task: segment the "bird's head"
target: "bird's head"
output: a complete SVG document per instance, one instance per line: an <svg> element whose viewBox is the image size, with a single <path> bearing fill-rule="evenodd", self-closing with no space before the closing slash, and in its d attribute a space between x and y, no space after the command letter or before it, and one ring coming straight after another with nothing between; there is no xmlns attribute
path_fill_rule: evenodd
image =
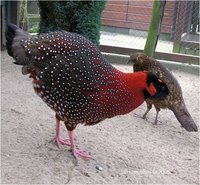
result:
<svg viewBox="0 0 200 185"><path fill-rule="evenodd" d="M144 97L146 99L150 97L154 98L161 99L165 97L169 94L169 91L167 86L165 82L164 82L160 79L153 73L149 72L147 72L146 83L146 87L147 88L143 89Z"/></svg>
<svg viewBox="0 0 200 185"><path fill-rule="evenodd" d="M150 63L149 62L150 58L146 55L142 53L135 53L131 55L129 59L128 64L133 64L133 71L135 72L140 71L144 71L144 70L148 71L150 66L149 67Z"/></svg>

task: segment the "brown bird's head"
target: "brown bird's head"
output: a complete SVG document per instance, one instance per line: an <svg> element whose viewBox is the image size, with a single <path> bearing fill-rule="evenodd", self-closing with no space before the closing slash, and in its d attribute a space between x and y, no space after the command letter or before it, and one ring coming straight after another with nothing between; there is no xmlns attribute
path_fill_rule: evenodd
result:
<svg viewBox="0 0 200 185"><path fill-rule="evenodd" d="M132 54L129 59L128 63L133 64L133 70L134 72L139 71L145 71L143 70L149 71L150 67L150 62L148 61L152 58L150 58L144 54L142 53L134 53L136 54Z"/></svg>
<svg viewBox="0 0 200 185"><path fill-rule="evenodd" d="M157 99L161 99L165 97L169 94L169 91L166 84L154 74L150 72L147 72L147 76L146 81L147 86L146 89L143 90L144 94L144 98L147 99L148 97L152 97Z"/></svg>

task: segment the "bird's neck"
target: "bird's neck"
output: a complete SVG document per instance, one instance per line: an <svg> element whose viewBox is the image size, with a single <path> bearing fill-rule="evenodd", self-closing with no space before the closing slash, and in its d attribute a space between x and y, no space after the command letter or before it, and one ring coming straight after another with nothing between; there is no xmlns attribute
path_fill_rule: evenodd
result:
<svg viewBox="0 0 200 185"><path fill-rule="evenodd" d="M147 77L147 76L146 72L136 72L134 73L126 73L125 75L125 79L126 83L131 90L135 91L139 91L143 92L141 91L147 87L146 81Z"/></svg>
<svg viewBox="0 0 200 185"><path fill-rule="evenodd" d="M133 109L134 109L141 105L144 101L144 95L143 91L146 87L147 86L146 82L146 78L147 76L145 72L137 72L133 73L126 73L125 75L125 79L127 86L128 90L132 97L130 100L130 104L132 104Z"/></svg>

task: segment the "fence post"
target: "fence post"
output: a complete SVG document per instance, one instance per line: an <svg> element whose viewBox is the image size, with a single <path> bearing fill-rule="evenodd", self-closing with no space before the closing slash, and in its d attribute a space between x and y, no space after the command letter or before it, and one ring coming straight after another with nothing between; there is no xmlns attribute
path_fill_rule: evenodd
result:
<svg viewBox="0 0 200 185"><path fill-rule="evenodd" d="M160 33L161 25L164 13L164 10L166 2L167 1L163 0L157 1L155 0L153 4L153 7L151 20L148 32L148 34L144 50L144 53L148 56L152 57L155 51L157 43Z"/></svg>

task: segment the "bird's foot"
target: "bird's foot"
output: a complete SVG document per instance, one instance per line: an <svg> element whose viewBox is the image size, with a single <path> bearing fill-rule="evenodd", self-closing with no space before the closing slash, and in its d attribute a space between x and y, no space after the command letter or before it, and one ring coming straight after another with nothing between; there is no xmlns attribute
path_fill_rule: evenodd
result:
<svg viewBox="0 0 200 185"><path fill-rule="evenodd" d="M153 124L156 125L158 124L158 114L157 112L155 120Z"/></svg>
<svg viewBox="0 0 200 185"><path fill-rule="evenodd" d="M153 125L157 125L158 123L156 119L154 122L152 122Z"/></svg>
<svg viewBox="0 0 200 185"><path fill-rule="evenodd" d="M68 141L68 139L61 139L60 137L56 136L53 138L53 140L56 144L58 147L58 149L60 145L64 145L71 146L71 145Z"/></svg>
<svg viewBox="0 0 200 185"><path fill-rule="evenodd" d="M95 159L93 157L86 153L86 151L77 149L73 149L72 152L75 158L78 159L76 158L80 157L88 159Z"/></svg>
<svg viewBox="0 0 200 185"><path fill-rule="evenodd" d="M146 121L147 121L147 119L146 115L143 115L142 118L143 119Z"/></svg>

